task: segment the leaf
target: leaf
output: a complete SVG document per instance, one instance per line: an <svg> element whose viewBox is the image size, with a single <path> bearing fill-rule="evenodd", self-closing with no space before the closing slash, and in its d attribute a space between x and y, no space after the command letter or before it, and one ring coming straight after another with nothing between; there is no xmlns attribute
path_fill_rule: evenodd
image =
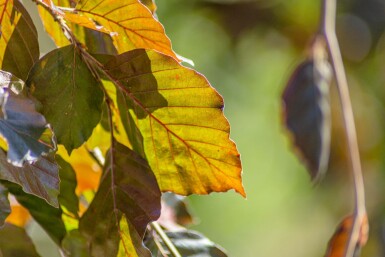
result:
<svg viewBox="0 0 385 257"><path fill-rule="evenodd" d="M40 54L36 29L32 20L27 11L18 0L7 1L5 0L0 0L0 19L1 25L0 48L0 59L1 69L10 72L21 79L26 80L29 72L33 65L39 58Z"/></svg>
<svg viewBox="0 0 385 257"><path fill-rule="evenodd" d="M344 218L337 228L333 236L330 240L328 246L327 252L325 257L344 257L346 248L349 241L350 235L351 230L353 225L353 216L349 216ZM358 257L360 253L362 247L366 244L368 237L368 232L369 228L368 223L367 216L365 215L360 225L360 232L358 240L356 243L356 247L354 251L354 257Z"/></svg>
<svg viewBox="0 0 385 257"><path fill-rule="evenodd" d="M19 204L13 195L9 195L9 196L11 200L11 214L6 218L5 222L8 223L24 228L28 224L31 219L31 216L28 210ZM2 186L1 183L0 186Z"/></svg>
<svg viewBox="0 0 385 257"><path fill-rule="evenodd" d="M29 194L32 194L44 200L51 205L55 207L59 207L57 197L59 193L59 173L57 165L52 156L42 157L32 164L26 164L22 167L16 167L6 161L6 156L3 150L0 150L0 180L6 180L18 184L22 187L23 191Z"/></svg>
<svg viewBox="0 0 385 257"><path fill-rule="evenodd" d="M25 193L19 185L6 181L0 181L9 191L11 194L15 196L18 202L28 210L36 222L41 225L41 226L58 245L64 237L66 233L65 227L63 222L61 218L62 212L60 208L55 208L50 205L45 201L40 198L30 194Z"/></svg>
<svg viewBox="0 0 385 257"><path fill-rule="evenodd" d="M233 141L229 139L230 126L223 114L223 99L208 82L203 76L193 70L184 67L172 58L150 50L137 49L117 56L105 57L104 68L118 88L119 93L123 95L118 102L121 117L127 116L126 123L126 131L131 142L136 140L138 145L143 144L145 155L157 178L158 183L162 191L171 191L180 195L197 194L207 194L211 192L222 192L234 189L245 197L241 179L241 165L239 154Z"/></svg>
<svg viewBox="0 0 385 257"><path fill-rule="evenodd" d="M76 7L76 11L85 15L93 20L98 24L105 27L108 30L116 34L112 37L116 48L119 54L120 53L139 48L144 48L153 49L167 55L177 58L171 47L171 43L169 39L166 35L163 27L153 16L149 9L142 5L139 0L127 0L123 1L119 0L111 0L107 1L99 0L88 0L86 1L80 1Z"/></svg>
<svg viewBox="0 0 385 257"><path fill-rule="evenodd" d="M79 200L75 192L77 184L76 175L71 165L58 155L57 154L56 159L59 166L60 188L60 193L58 198L60 205L65 207L69 211L77 217L79 209Z"/></svg>
<svg viewBox="0 0 385 257"><path fill-rule="evenodd" d="M166 234L177 249L181 256L186 257L227 257L227 255L222 248L211 241L203 235L195 231L191 230L183 230L181 231L175 231L173 232L167 231ZM158 247L154 246L155 243L152 238L151 240L147 241L146 244L152 251L153 256L158 256ZM168 249L164 242L160 238L156 240L158 240L163 247L163 249Z"/></svg>
<svg viewBox="0 0 385 257"><path fill-rule="evenodd" d="M0 119L0 133L7 142L9 148L8 153L8 161L17 166L21 166L26 162L35 162L41 155L45 155L56 149L54 138L44 117L35 110L35 103L33 99L27 96L24 89L24 82L7 72L0 71L0 102L1 106Z"/></svg>
<svg viewBox="0 0 385 257"><path fill-rule="evenodd" d="M152 13L154 14L157 8L156 4L155 4L154 0L140 0L140 2L148 8L151 12Z"/></svg>
<svg viewBox="0 0 385 257"><path fill-rule="evenodd" d="M135 253L127 252L127 256L135 256L135 254L146 252L142 245L142 239L148 223L157 219L160 213L160 192L153 174L146 161L140 157L135 152L116 142L107 155L104 173L104 177L94 199L86 212L80 220L79 228L81 233L86 237L91 256L115 256L118 252L118 243L129 235L135 247ZM127 220L127 227L121 226L121 218L123 215ZM139 254L139 256L148 256L144 255Z"/></svg>
<svg viewBox="0 0 385 257"><path fill-rule="evenodd" d="M65 256L78 257L89 257L86 241L86 240L79 231L80 230L71 230L66 236L63 240L62 243L62 248L66 254Z"/></svg>
<svg viewBox="0 0 385 257"><path fill-rule="evenodd" d="M177 195L172 193L164 193L162 196L162 209L161 216L158 221L158 223L169 230L173 230L174 227L181 228L177 225L185 226L190 225L194 222L194 219L190 213L189 207L184 196Z"/></svg>
<svg viewBox="0 0 385 257"><path fill-rule="evenodd" d="M313 59L309 59L298 66L290 78L283 94L284 112L284 119L287 127L292 134L294 143L299 150L313 180L318 180L327 170L330 148L330 134L331 128L329 98L329 86L331 73L327 61L318 61Z"/></svg>
<svg viewBox="0 0 385 257"><path fill-rule="evenodd" d="M28 235L24 229L11 224L6 223L4 227L0 228L0 256L5 257L38 257L40 256L37 252L30 237Z"/></svg>
<svg viewBox="0 0 385 257"><path fill-rule="evenodd" d="M10 203L8 199L8 192L5 187L0 184L0 230L4 223L5 219L8 217L11 212L11 208Z"/></svg>
<svg viewBox="0 0 385 257"><path fill-rule="evenodd" d="M90 136L94 128L100 120L101 116L101 108L103 101L103 92L100 87L101 85L99 81L89 69L78 50L75 46L72 45L54 50L42 58L34 67L27 82L33 94L43 104L42 113L52 126L59 143L64 145L69 153L74 149L82 145Z"/></svg>

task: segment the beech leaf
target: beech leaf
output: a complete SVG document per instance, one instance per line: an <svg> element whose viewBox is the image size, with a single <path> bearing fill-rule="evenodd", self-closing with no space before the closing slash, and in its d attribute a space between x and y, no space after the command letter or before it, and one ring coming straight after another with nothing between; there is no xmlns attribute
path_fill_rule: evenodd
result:
<svg viewBox="0 0 385 257"><path fill-rule="evenodd" d="M4 186L0 184L0 230L4 223L5 220L11 212L10 201L9 203L8 196L8 191Z"/></svg>
<svg viewBox="0 0 385 257"><path fill-rule="evenodd" d="M44 56L34 67L27 82L33 94L43 104L42 111L43 114L52 126L59 144L63 144L69 153L74 149L82 145L90 136L95 126L97 125L101 118L103 98L103 92L100 87L101 85L99 81L89 69L78 50L73 44L62 48L56 49Z"/></svg>
<svg viewBox="0 0 385 257"><path fill-rule="evenodd" d="M211 241L203 235L195 231L191 230L182 230L180 231L167 231L166 234L177 249L181 256L186 257L227 257L227 255L222 248ZM146 241L146 244L152 251L153 256L158 256L158 249L153 238L150 240ZM164 243L159 237L159 243L163 245L163 249L168 249Z"/></svg>
<svg viewBox="0 0 385 257"><path fill-rule="evenodd" d="M55 208L42 199L34 195L25 193L19 185L17 184L2 180L0 183L4 185L8 189L11 194L15 196L17 200L22 206L26 208L34 219L48 234L53 240L55 243L59 244L66 234L66 230L63 222L61 216L63 211L59 208Z"/></svg>
<svg viewBox="0 0 385 257"><path fill-rule="evenodd" d="M176 55L171 48L171 43L169 39L166 35L163 27L153 16L150 10L144 6L139 0L127 0L123 1L119 0L111 0L107 1L99 0L88 0L86 1L80 1L76 7L76 11L87 16L97 23L113 33L112 38L118 53L122 53L131 50L139 48L144 48L153 49L177 59Z"/></svg>
<svg viewBox="0 0 385 257"><path fill-rule="evenodd" d="M75 191L77 184L76 176L75 172L70 164L66 162L63 158L58 155L57 154L55 158L59 166L60 186L60 193L58 198L60 205L65 207L69 211L76 217L78 216L79 206L79 199L76 194Z"/></svg>
<svg viewBox="0 0 385 257"><path fill-rule="evenodd" d="M6 156L3 150L0 149L0 179L9 181L18 184L22 187L23 191L29 194L32 194L44 200L51 205L55 207L58 207L59 181L59 173L57 165L52 156L47 156L39 158L37 161L31 164L26 164L22 167L16 167L6 161Z"/></svg>
<svg viewBox="0 0 385 257"><path fill-rule="evenodd" d="M0 256L5 257L38 257L40 256L37 252L30 237L29 237L24 228L23 228L7 223L0 229Z"/></svg>
<svg viewBox="0 0 385 257"><path fill-rule="evenodd" d="M160 192L154 176L146 161L130 149L116 142L107 154L103 179L95 196L91 204L81 219L79 225L80 232L86 237L89 248L90 255L95 257L116 256L119 250L119 240L123 244L123 248L127 250L127 256L148 256L142 245L142 239L148 223L157 219L160 214ZM124 247L128 235L131 240L129 242L134 243L134 249Z"/></svg>
<svg viewBox="0 0 385 257"><path fill-rule="evenodd" d="M0 19L1 25L0 48L0 68L13 74L23 80L26 80L29 72L33 65L38 59L40 54L36 29L32 20L27 11L20 2L19 0L8 1L2 0L0 3Z"/></svg>
<svg viewBox="0 0 385 257"><path fill-rule="evenodd" d="M331 128L329 98L329 87L331 72L328 64L324 61L317 61L310 59L299 65L290 78L283 94L284 110L284 118L287 127L292 134L294 143L299 150L313 180L318 180L326 171L328 164L330 148L330 134Z"/></svg>
<svg viewBox="0 0 385 257"><path fill-rule="evenodd" d="M23 81L17 78L8 72L0 71L0 103L1 107L0 118L0 133L7 142L8 146L8 161L17 166L22 166L26 161L33 162L37 160L41 155L45 155L56 149L56 143L44 116L39 113L35 110L36 102L32 98L27 96Z"/></svg>
<svg viewBox="0 0 385 257"><path fill-rule="evenodd" d="M151 50L138 49L116 56L104 57L104 68L118 89L118 105L122 119L125 123L126 132L133 145L144 145L145 156L156 176L159 185L162 191L171 191L180 195L197 194L207 194L211 192L222 192L234 189L245 197L241 179L241 166L240 157L235 145L229 138L230 126L223 113L223 98L211 87L206 78L193 70L184 67L170 57ZM128 123L133 120L136 124Z"/></svg>
<svg viewBox="0 0 385 257"><path fill-rule="evenodd" d="M350 238L350 235L353 224L353 217L352 215L343 219L343 220L338 226L332 238L330 239L325 257L344 257L345 255L346 248ZM367 216L365 215L362 221L361 220L358 242L356 242L356 246L354 252L354 256L359 256L361 249L366 243L368 239L368 231L369 229Z"/></svg>

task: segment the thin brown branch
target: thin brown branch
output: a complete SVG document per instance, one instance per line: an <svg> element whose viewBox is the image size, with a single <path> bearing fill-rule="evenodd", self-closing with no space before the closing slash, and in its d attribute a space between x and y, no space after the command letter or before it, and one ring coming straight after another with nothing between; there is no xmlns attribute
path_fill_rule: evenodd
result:
<svg viewBox="0 0 385 257"><path fill-rule="evenodd" d="M153 228L163 241L169 250L173 257L182 257L181 255L172 242L163 230L159 224L155 221L151 223L151 227Z"/></svg>
<svg viewBox="0 0 385 257"><path fill-rule="evenodd" d="M366 214L364 185L362 172L358 145L353 113L348 84L335 30L336 10L336 0L322 0L322 9L320 33L324 36L328 50L330 59L332 66L341 106L345 130L347 141L347 145L349 156L350 167L353 178L354 190L354 219L352 229L350 233L349 241L346 248L344 257L352 257L359 238L361 223Z"/></svg>

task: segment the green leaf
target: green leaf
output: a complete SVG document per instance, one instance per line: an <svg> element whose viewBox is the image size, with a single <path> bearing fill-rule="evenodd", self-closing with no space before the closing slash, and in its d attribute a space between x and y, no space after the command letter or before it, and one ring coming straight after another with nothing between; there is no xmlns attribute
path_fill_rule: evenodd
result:
<svg viewBox="0 0 385 257"><path fill-rule="evenodd" d="M289 130L293 135L293 140L295 145L299 150L313 180L318 180L327 170L330 148L330 138L331 128L329 98L329 87L331 72L327 62L310 59L299 65L292 75L287 85L283 94L284 112L284 117L286 125Z"/></svg>
<svg viewBox="0 0 385 257"><path fill-rule="evenodd" d="M14 225L7 223L0 229L0 256L5 257L39 257L40 255L38 254L32 241L24 229Z"/></svg>
<svg viewBox="0 0 385 257"><path fill-rule="evenodd" d="M230 125L223 114L223 99L208 82L203 76L193 70L184 67L172 58L150 50L137 49L117 56L104 57L104 68L118 89L118 93L123 94L123 98L118 103L121 117L125 122L126 131L133 146L136 140L137 145L143 144L145 155L156 177L162 191L171 191L180 195L197 194L207 194L211 192L223 192L234 188L240 194L245 195L241 180L241 164L238 152L234 143L229 138Z"/></svg>
<svg viewBox="0 0 385 257"><path fill-rule="evenodd" d="M22 167L17 167L7 162L5 153L0 148L0 179L9 181L18 184L22 187L23 191L29 194L32 194L44 200L49 204L55 207L58 207L59 181L59 173L57 165L53 157L49 156L42 157L32 164L26 164Z"/></svg>
<svg viewBox="0 0 385 257"><path fill-rule="evenodd" d="M186 257L227 257L227 255L222 248L211 241L203 235L195 231L191 230L182 230L173 232L167 231L166 234L177 249L181 256ZM154 238L149 239L151 240L146 241L146 244L152 251L153 256L158 256L158 248L155 244ZM167 247L161 239L157 239L164 249L168 249Z"/></svg>
<svg viewBox="0 0 385 257"><path fill-rule="evenodd" d="M79 205L79 200L75 192L77 184L76 174L71 165L64 160L63 158L58 155L57 154L55 158L59 166L60 188L60 193L58 198L60 205L65 207L69 211L77 217L78 217Z"/></svg>
<svg viewBox="0 0 385 257"><path fill-rule="evenodd" d="M0 39L0 69L10 72L21 79L26 80L29 72L34 64L39 58L40 52L38 42L37 32L33 22L27 11L19 0L15 0L11 1L0 1L4 3L0 10L2 11L1 18L1 31L2 33Z"/></svg>
<svg viewBox="0 0 385 257"><path fill-rule="evenodd" d="M9 203L8 195L8 191L4 186L0 184L0 229L4 224L4 222L5 220L11 212L10 201Z"/></svg>
<svg viewBox="0 0 385 257"><path fill-rule="evenodd" d="M160 192L154 176L146 161L139 156L133 151L116 142L113 147L108 151L105 167L103 179L93 201L86 212L81 219L79 226L81 232L87 239L91 256L115 256L118 252L119 241L124 239L129 235L135 247L134 252L126 252L127 256L146 256L141 254L146 252L142 245L142 239L148 223L157 219L160 213ZM121 218L123 215L127 219L126 227L121 225ZM125 250L130 248L123 247Z"/></svg>
<svg viewBox="0 0 385 257"><path fill-rule="evenodd" d="M24 87L24 82L7 72L0 71L0 100L1 108L0 117L0 133L8 144L8 161L17 166L22 166L26 161L31 162L35 161L41 156L49 153L56 149L54 138L44 117L35 110L35 100L28 96Z"/></svg>
<svg viewBox="0 0 385 257"><path fill-rule="evenodd" d="M87 257L91 256L88 253L87 242L85 238L79 231L80 230L71 230L66 236L63 240L62 243L62 248L67 256L76 257Z"/></svg>
<svg viewBox="0 0 385 257"><path fill-rule="evenodd" d="M41 225L41 226L58 245L64 237L66 233L65 227L63 222L61 218L62 212L60 208L55 208L50 205L45 201L40 198L30 194L25 193L19 185L4 180L0 182L8 189L11 194L15 196L18 202L28 210L36 222Z"/></svg>
<svg viewBox="0 0 385 257"><path fill-rule="evenodd" d="M82 145L90 136L94 128L100 120L103 100L103 92L100 87L101 85L99 81L89 69L87 64L75 46L71 45L62 48L56 49L44 56L34 67L27 82L33 94L43 104L42 111L43 114L53 127L58 143L63 144L69 153L74 149Z"/></svg>

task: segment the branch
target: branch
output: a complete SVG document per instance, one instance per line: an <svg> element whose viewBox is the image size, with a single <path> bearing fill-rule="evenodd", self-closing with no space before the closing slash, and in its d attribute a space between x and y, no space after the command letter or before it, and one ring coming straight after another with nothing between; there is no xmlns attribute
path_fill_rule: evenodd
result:
<svg viewBox="0 0 385 257"><path fill-rule="evenodd" d="M352 107L347 80L335 30L336 10L336 0L322 0L322 9L320 33L324 36L328 50L332 66L340 101L344 123L351 172L353 176L354 192L354 207L353 224L348 243L345 250L345 257L352 257L359 238L361 223L366 214L364 186L359 151Z"/></svg>
<svg viewBox="0 0 385 257"><path fill-rule="evenodd" d="M169 238L164 232L160 225L155 221L151 223L151 226L161 238L169 250L173 257L182 257L172 242Z"/></svg>

